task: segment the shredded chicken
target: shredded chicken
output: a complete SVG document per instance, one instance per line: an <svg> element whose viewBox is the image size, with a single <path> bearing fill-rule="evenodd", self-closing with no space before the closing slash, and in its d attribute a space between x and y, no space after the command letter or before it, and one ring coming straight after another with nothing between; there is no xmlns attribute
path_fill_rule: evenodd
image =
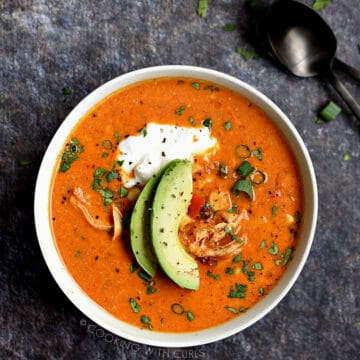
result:
<svg viewBox="0 0 360 360"><path fill-rule="evenodd" d="M187 222L185 226L180 229L179 237L181 241L189 253L198 258L202 259L215 258L219 259L237 255L241 250L242 245L247 241L247 236L243 234L240 238L239 234L241 229L240 221L244 220L248 220L247 210L243 210L240 214L233 214L226 211L218 211L213 218L199 221L199 220Z"/></svg>
<svg viewBox="0 0 360 360"><path fill-rule="evenodd" d="M85 218L88 223L95 229L103 231L109 231L113 230L113 235L112 239L114 240L120 237L122 230L122 215L120 211L116 205L112 203L112 214L114 225L104 223L104 222L93 217L90 212L88 208L92 206L86 199L82 190L80 187L75 187L73 190L73 195L70 196L70 202L73 206L81 211Z"/></svg>

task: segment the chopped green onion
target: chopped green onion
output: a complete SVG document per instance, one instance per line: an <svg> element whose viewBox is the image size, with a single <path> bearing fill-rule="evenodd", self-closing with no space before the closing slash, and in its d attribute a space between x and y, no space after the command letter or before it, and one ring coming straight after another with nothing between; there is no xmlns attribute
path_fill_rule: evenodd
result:
<svg viewBox="0 0 360 360"><path fill-rule="evenodd" d="M212 122L211 118L206 118L206 119L202 121L202 125L208 128L210 132L212 127Z"/></svg>
<svg viewBox="0 0 360 360"><path fill-rule="evenodd" d="M251 155L251 153L250 148L246 145L240 144L242 145L238 145L235 149L235 154L238 158L242 159L246 159L250 157Z"/></svg>
<svg viewBox="0 0 360 360"><path fill-rule="evenodd" d="M245 160L238 168L237 171L238 174L244 179L254 171L255 169L249 162Z"/></svg>
<svg viewBox="0 0 360 360"><path fill-rule="evenodd" d="M191 125L195 126L195 120L191 115L188 120L189 121Z"/></svg>
<svg viewBox="0 0 360 360"><path fill-rule="evenodd" d="M195 317L190 311L188 311L187 310L186 315L188 321L193 321Z"/></svg>
<svg viewBox="0 0 360 360"><path fill-rule="evenodd" d="M242 254L240 253L234 257L232 261L233 263L237 263L241 260L242 256Z"/></svg>
<svg viewBox="0 0 360 360"><path fill-rule="evenodd" d="M225 273L229 275L233 275L234 273L234 269L230 267L228 267L225 269Z"/></svg>
<svg viewBox="0 0 360 360"><path fill-rule="evenodd" d="M313 5L312 4L313 9L318 11L319 10L323 9L331 0L314 0Z"/></svg>
<svg viewBox="0 0 360 360"><path fill-rule="evenodd" d="M147 282L150 282L151 280L151 276L149 275L145 272L141 270L138 273L138 275L139 277Z"/></svg>
<svg viewBox="0 0 360 360"><path fill-rule="evenodd" d="M237 196L240 192L244 192L245 193L249 196L250 200L253 200L253 191L252 182L249 180L245 180L241 179L236 182L233 189L233 193Z"/></svg>
<svg viewBox="0 0 360 360"><path fill-rule="evenodd" d="M274 205L271 210L272 218L275 218L276 216L277 211L278 207L275 205Z"/></svg>
<svg viewBox="0 0 360 360"><path fill-rule="evenodd" d="M199 90L200 90L200 84L196 82L193 82L191 85L194 89Z"/></svg>
<svg viewBox="0 0 360 360"><path fill-rule="evenodd" d="M181 315L185 312L184 308L181 304L175 303L171 305L171 310L177 315Z"/></svg>
<svg viewBox="0 0 360 360"><path fill-rule="evenodd" d="M267 240L263 239L260 244L260 249L262 249L266 247L266 241Z"/></svg>
<svg viewBox="0 0 360 360"><path fill-rule="evenodd" d="M181 105L178 109L175 110L175 113L180 116L180 114L181 116L186 109L186 106L185 105Z"/></svg>
<svg viewBox="0 0 360 360"><path fill-rule="evenodd" d="M263 288L261 286L258 290L258 291L260 295L264 295L264 291L265 292Z"/></svg>
<svg viewBox="0 0 360 360"><path fill-rule="evenodd" d="M333 120L340 114L341 110L341 109L338 105L331 101L321 110L320 115L325 121L329 122Z"/></svg>
<svg viewBox="0 0 360 360"><path fill-rule="evenodd" d="M262 159L262 148L257 148L259 149L252 150L252 152L251 152L257 159L261 161Z"/></svg>
<svg viewBox="0 0 360 360"><path fill-rule="evenodd" d="M142 315L140 319L141 323L145 324L145 325L150 323L150 318L147 316L146 315Z"/></svg>
<svg viewBox="0 0 360 360"><path fill-rule="evenodd" d="M208 9L208 0L198 0L197 11L198 16L202 18L206 18Z"/></svg>
<svg viewBox="0 0 360 360"><path fill-rule="evenodd" d="M247 285L236 283L235 285L235 289L231 288L229 293L228 296L230 298L245 298L246 295Z"/></svg>
<svg viewBox="0 0 360 360"><path fill-rule="evenodd" d="M267 178L265 173L259 170L255 170L250 176L250 181L251 179L252 184L259 185L265 182Z"/></svg>
<svg viewBox="0 0 360 360"><path fill-rule="evenodd" d="M130 297L129 302L131 307L134 313L139 313L141 310L141 306L137 303L135 299L131 298Z"/></svg>
<svg viewBox="0 0 360 360"><path fill-rule="evenodd" d="M293 250L292 248L287 248L286 251L283 262L283 266L286 266L287 264L291 259L291 257Z"/></svg>
<svg viewBox="0 0 360 360"><path fill-rule="evenodd" d="M230 306L224 306L225 309L233 313L233 314L237 314L238 313L237 309Z"/></svg>

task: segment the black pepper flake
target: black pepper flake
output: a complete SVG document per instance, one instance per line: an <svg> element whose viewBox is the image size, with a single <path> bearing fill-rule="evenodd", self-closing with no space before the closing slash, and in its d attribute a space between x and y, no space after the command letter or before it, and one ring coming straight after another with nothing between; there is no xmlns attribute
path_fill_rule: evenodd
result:
<svg viewBox="0 0 360 360"><path fill-rule="evenodd" d="M162 143L165 143L166 142L166 138L163 138Z"/></svg>
<svg viewBox="0 0 360 360"><path fill-rule="evenodd" d="M127 138L131 135L127 134L123 137L126 138Z"/></svg>
<svg viewBox="0 0 360 360"><path fill-rule="evenodd" d="M54 217L51 219L54 221L57 219Z"/></svg>
<svg viewBox="0 0 360 360"><path fill-rule="evenodd" d="M121 271L117 268L115 268L115 272L119 273Z"/></svg>
<svg viewBox="0 0 360 360"><path fill-rule="evenodd" d="M94 217L97 219L99 219L99 216L97 215Z"/></svg>
<svg viewBox="0 0 360 360"><path fill-rule="evenodd" d="M96 262L99 258L99 256L95 256L95 257Z"/></svg>
<svg viewBox="0 0 360 360"><path fill-rule="evenodd" d="M164 157L166 156L165 152L162 151L161 156Z"/></svg>
<svg viewBox="0 0 360 360"><path fill-rule="evenodd" d="M160 228L160 232L163 233L164 233L164 228Z"/></svg>

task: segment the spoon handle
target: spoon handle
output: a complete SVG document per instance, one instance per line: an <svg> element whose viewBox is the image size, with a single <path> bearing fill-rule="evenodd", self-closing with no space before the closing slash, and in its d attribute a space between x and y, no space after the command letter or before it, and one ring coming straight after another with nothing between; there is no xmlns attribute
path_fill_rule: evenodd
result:
<svg viewBox="0 0 360 360"><path fill-rule="evenodd" d="M328 78L331 83L338 92L342 97L352 111L359 121L360 121L360 106L354 98L341 82L335 75L331 67L330 67L328 71Z"/></svg>
<svg viewBox="0 0 360 360"><path fill-rule="evenodd" d="M341 60L335 57L333 65L340 70L341 70L349 75L354 79L360 82L360 71L347 64Z"/></svg>

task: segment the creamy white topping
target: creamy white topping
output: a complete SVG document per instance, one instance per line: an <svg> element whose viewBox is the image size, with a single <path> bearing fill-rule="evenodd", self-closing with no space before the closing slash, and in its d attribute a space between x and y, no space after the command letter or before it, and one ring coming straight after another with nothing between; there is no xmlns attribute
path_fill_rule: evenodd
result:
<svg viewBox="0 0 360 360"><path fill-rule="evenodd" d="M207 127L182 127L171 125L166 125L153 123L149 123L137 136L130 136L120 142L119 147L120 154L118 160L123 161L122 170L122 176L125 182L125 186L129 188L137 184L144 184L164 165L170 161L176 159L187 159L192 161L195 155L203 154L205 156L217 151L218 145L216 138L212 137Z"/></svg>

